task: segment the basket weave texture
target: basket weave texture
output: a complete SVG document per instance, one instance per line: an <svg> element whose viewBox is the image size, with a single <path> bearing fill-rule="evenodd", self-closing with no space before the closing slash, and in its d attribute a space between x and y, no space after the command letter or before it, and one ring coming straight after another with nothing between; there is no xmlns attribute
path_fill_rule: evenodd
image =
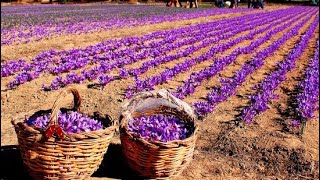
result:
<svg viewBox="0 0 320 180"><path fill-rule="evenodd" d="M49 137L45 135L49 128L45 130L34 126L28 126L24 120L24 118L14 119L12 120L18 139L19 147L23 161L30 175L34 179L85 179L89 177L97 170L100 165L114 134L116 125L107 114L103 117L98 111L92 118L101 120L103 125L103 129L94 131L69 134L63 133L62 139L56 133ZM53 125L57 127L58 123L58 113L60 109L62 112L71 111L76 111L80 112L81 99L78 91L73 88L69 88L69 89L62 91L57 98L51 110L41 110L32 114L34 115L38 115L52 112L48 126ZM72 93L74 98L74 107L71 109L66 109L60 108L65 96L70 93ZM24 114L29 116L31 113Z"/></svg>
<svg viewBox="0 0 320 180"><path fill-rule="evenodd" d="M134 96L128 103L124 105L121 117L120 118L120 133L121 145L124 156L125 157L130 168L139 173L143 178L167 179L179 175L192 160L195 144L197 137L198 126L196 124L197 118L192 108L186 103L176 98L164 89L158 91L142 92ZM184 122L189 130L193 132L191 136L185 139L166 142L155 141L149 142L142 138L135 135L128 131L128 122L144 114L149 116L155 114L174 115Z"/></svg>

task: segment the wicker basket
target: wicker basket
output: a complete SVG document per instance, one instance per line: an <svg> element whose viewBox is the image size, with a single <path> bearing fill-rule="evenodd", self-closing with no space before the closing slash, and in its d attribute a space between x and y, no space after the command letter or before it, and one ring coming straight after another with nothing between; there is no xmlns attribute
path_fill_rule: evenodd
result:
<svg viewBox="0 0 320 180"><path fill-rule="evenodd" d="M107 114L104 118L98 112L92 117L101 121L104 127L102 130L69 134L60 131L53 134L48 132L50 128L59 128L57 119L59 110L63 112L70 111L78 111L81 103L80 95L76 89L70 88L69 89L62 91L57 98L51 110L42 110L35 113L32 115L38 115L52 112L47 130L45 130L38 127L29 126L25 123L24 118L14 119L12 120L18 139L19 147L23 161L29 173L29 175L35 179L85 179L89 177L97 170L100 165L115 131L115 124ZM60 109L62 103L67 93L72 93L74 98L74 105L73 109ZM31 113L24 114L29 116Z"/></svg>
<svg viewBox="0 0 320 180"><path fill-rule="evenodd" d="M196 141L198 128L196 124L197 117L191 107L186 103L174 97L166 89L162 89L158 91L144 92L135 95L130 102L125 105L120 120L120 135L122 151L130 168L139 173L143 177L148 178L165 179L179 175L190 162L192 159ZM159 141L155 142L149 142L142 138L135 136L128 131L128 122L134 118L141 116L142 114L147 115L160 114L169 115L173 115L184 121L186 123L186 127L193 132L191 136L183 140L175 140L164 143Z"/></svg>

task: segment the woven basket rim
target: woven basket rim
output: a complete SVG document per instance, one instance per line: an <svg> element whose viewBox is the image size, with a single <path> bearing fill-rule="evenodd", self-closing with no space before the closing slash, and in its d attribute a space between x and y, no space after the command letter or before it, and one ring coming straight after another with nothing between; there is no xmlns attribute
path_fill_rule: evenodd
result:
<svg viewBox="0 0 320 180"><path fill-rule="evenodd" d="M42 134L46 129L47 128L43 128L36 126L29 126L23 118L18 118L20 119L14 119L11 121L13 125L21 131L25 132L29 132L38 134ZM111 118L110 119L110 124L109 126L105 126L102 122L103 128L104 129L101 129L85 132L84 131L75 133L70 133L64 132L67 134L72 136L73 135L88 135L98 133L102 133L106 131L111 131L115 129L116 129L117 123L116 121ZM94 119L93 117L87 114L88 113L79 112L80 113L88 116ZM31 116L36 114L36 113L40 111L35 111L35 113L33 109L33 113ZM42 111L51 111L51 109L47 109L49 110L39 110ZM69 108L68 112L70 111L77 112L70 109ZM93 137L91 137L87 139L93 139ZM95 119L96 121L100 121L96 119ZM22 127L27 127L25 128L20 128ZM31 112L27 113L30 114L30 113ZM25 112L24 115L26 115ZM106 115L108 114L103 114Z"/></svg>
<svg viewBox="0 0 320 180"><path fill-rule="evenodd" d="M23 118L11 118L13 119L11 121L13 125L15 125L19 123L24 123L28 126L33 128L34 127L35 127L35 130L41 130L46 128L41 128L37 126L33 126L29 126ZM20 116L22 117L22 116L26 117L30 117L38 113L40 114L40 111L48 111L48 113L50 113L52 109L49 109L45 110L33 110L27 113L21 113ZM85 113L81 111L75 111L71 109L67 109L65 108L61 111L72 112L77 112L81 114L86 115L91 118L97 121L99 121L87 113ZM114 126L116 124L115 120L114 120L110 118L111 121L109 122L112 122L112 125L108 126L103 126L103 129L105 129L109 127ZM109 115L107 114L102 114L105 115ZM77 133L73 133L71 134L75 134ZM47 114L46 112L45 114ZM97 131L96 129L95 131ZM90 132L92 132L91 130ZM32 115L29 115L30 114Z"/></svg>
<svg viewBox="0 0 320 180"><path fill-rule="evenodd" d="M65 112L69 112L71 111L80 113L96 120L102 123L103 127L102 129L92 131L84 132L72 133L68 133L63 130L64 135L62 138L66 141L77 141L83 139L97 139L101 137L105 134L109 134L108 130L109 131L114 131L116 128L117 122L114 120L107 114L102 113L98 111L93 112L93 115L80 111L81 98L79 93L77 89L73 88L69 88L61 92L57 98L52 108L44 110L32 110L26 113L22 113L18 116L12 118L11 122L15 128L17 134L23 132L28 133L32 136L40 135L42 139L51 139L51 137L44 137L48 127L49 127L52 122L56 122L56 125L60 127L58 123L58 119L57 119L59 111ZM47 114L51 113L49 121L46 128L42 128L37 126L29 126L26 122L26 116L28 117L39 114L40 115ZM66 94L72 93L74 98L74 108L61 108L61 102ZM108 118L109 122L104 121L101 119L106 119ZM67 138L64 137L67 136Z"/></svg>
<svg viewBox="0 0 320 180"><path fill-rule="evenodd" d="M115 123L111 124L113 125L107 126L109 127L104 126L103 129L100 129L86 132L82 131L83 132L71 133L66 133L70 135L71 134L87 134L91 132L94 133L94 132L98 132L110 129L114 127L115 125ZM45 131L45 128L41 128L37 126L30 126L25 122L18 122L14 125L17 125L23 123L24 125L34 129L35 131L39 131L40 132Z"/></svg>
<svg viewBox="0 0 320 180"><path fill-rule="evenodd" d="M120 131L121 132L126 134L132 139L134 139L146 145L152 146L167 147L177 146L185 144L197 137L198 131L199 131L199 127L194 118L187 116L189 117L187 121L192 123L193 130L192 134L188 137L184 139L181 140L181 139L164 142L158 141L149 141L140 136L136 135L128 130L128 125L129 117L125 115L123 115L123 116L120 120L121 122L119 127ZM162 114L160 113L154 113L157 114Z"/></svg>
<svg viewBox="0 0 320 180"><path fill-rule="evenodd" d="M123 106L123 110L121 114L120 121L120 125L119 127L120 133L126 133L130 138L135 139L146 145L152 146L169 147L182 145L187 143L197 137L197 133L199 128L197 121L197 117L194 113L193 109L186 103L179 99L175 97L166 89L157 90L145 92L141 92L137 94L132 98ZM169 114L174 115L179 117L179 113L184 115L188 118L180 121L188 122L192 124L192 128L193 132L190 136L186 138L181 140L179 139L166 142L156 141L149 141L139 136L135 135L128 130L128 123L129 119L135 118L131 115L140 114L140 115L145 113L139 113L135 111L135 107L144 100L149 98L164 99L171 103L175 104L179 108L175 108L167 106L160 106L159 105L160 109L156 108L148 109L148 114L167 114L162 107L166 107L164 108L169 109L175 110Z"/></svg>
<svg viewBox="0 0 320 180"><path fill-rule="evenodd" d="M133 133L127 130L127 128L122 128L121 127L120 132L124 132L126 134L132 139L136 140L146 145L152 146L167 147L176 147L187 143L191 141L195 138L197 137L198 133L197 133L199 129L196 127L193 133L188 137L184 139L180 140L181 139L169 141L168 142L154 141L149 141L139 136L134 135Z"/></svg>

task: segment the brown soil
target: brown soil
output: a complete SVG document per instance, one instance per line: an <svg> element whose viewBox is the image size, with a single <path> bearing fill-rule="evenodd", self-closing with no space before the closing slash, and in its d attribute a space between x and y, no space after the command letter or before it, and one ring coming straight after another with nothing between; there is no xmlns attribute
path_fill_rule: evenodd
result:
<svg viewBox="0 0 320 180"><path fill-rule="evenodd" d="M175 179L308 179L319 179L319 112L315 113L316 117L307 124L304 135L299 136L296 129L286 127L287 121L291 118L290 113L292 109L291 100L294 96L295 91L310 58L314 52L316 39L319 35L319 26L307 49L297 61L297 65L287 76L287 80L282 83L276 92L281 98L270 103L270 109L258 116L252 124L247 125L239 124L234 121L239 113L248 102L247 94L254 92L250 88L262 80L266 74L273 70L276 62L283 60L288 52L294 46L310 24L314 17L302 29L297 36L290 39L273 55L267 59L265 65L260 69L252 74L237 90L237 95L218 105L213 113L209 114L204 120L198 121L200 129L193 160L184 172ZM40 90L41 85L50 83L55 77L51 75L46 75L22 85L13 90L5 90L6 83L10 81L12 77L1 78L1 152L4 174L12 179L27 179L27 175L22 165L19 152L16 148L17 142L15 131L10 122L11 118L22 117L25 113L45 109L50 109L55 99L60 91L45 92ZM61 37L13 47L7 46L1 47L1 61L23 57L30 59L40 52L50 49L69 49L75 47L84 47L111 38L119 38L134 35L142 35L148 32L199 23L210 19L201 18L186 21L165 23L86 35ZM82 111L89 114L98 111L109 114L116 120L120 117L121 106L128 101L123 99L124 90L133 83L132 78L113 81L103 90L88 88L88 83L81 84L72 86L78 89L83 100L81 107ZM121 153L119 135L117 132L99 169L90 179L136 179L123 160ZM189 103L200 100L209 92L209 88L218 84L217 77L212 77L209 82L204 82L201 87L197 88L197 92L187 97L185 101ZM252 57L255 53L247 55L239 55L237 60L220 73L219 77L231 77L242 64ZM185 81L192 70L180 75L172 81L158 87L175 88ZM166 68L174 66L180 60L164 64L156 70L150 70L142 76L146 77L158 73ZM281 32L269 41L259 47L257 51L271 44L272 41L281 37ZM197 66L195 70L200 70L206 67L209 62ZM71 104L72 97L65 98L66 106ZM230 15L211 17L211 19L232 17ZM16 169L16 174L9 173L9 169ZM191 56L196 56L204 50L200 50ZM219 57L229 54L231 50L224 54L218 54ZM247 46L249 42L244 41L242 45ZM14 47L15 53L11 51Z"/></svg>

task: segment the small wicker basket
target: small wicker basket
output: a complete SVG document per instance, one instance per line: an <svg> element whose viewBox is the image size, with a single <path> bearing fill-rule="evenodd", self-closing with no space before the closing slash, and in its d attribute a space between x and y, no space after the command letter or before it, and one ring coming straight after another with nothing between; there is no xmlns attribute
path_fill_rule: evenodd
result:
<svg viewBox="0 0 320 180"><path fill-rule="evenodd" d="M70 111L78 111L81 103L81 99L78 91L73 88L69 88L69 89L62 91L57 98L51 110L40 110L32 115L41 115L52 112L48 126L46 130L33 126L28 126L23 118L15 119L12 120L18 139L19 147L23 161L30 175L34 179L85 179L89 177L97 170L100 165L115 131L116 125L107 114L104 118L98 112L92 117L101 121L104 127L102 130L69 134L62 132L49 133L49 129L53 127L59 128L58 121L57 119L59 110L63 112ZM74 105L73 109L60 109L62 101L67 93L72 93L74 98ZM29 116L31 113L24 114Z"/></svg>
<svg viewBox="0 0 320 180"><path fill-rule="evenodd" d="M166 89L162 89L158 91L143 92L136 95L125 105L120 120L120 133L121 145L124 156L125 157L130 168L139 173L142 177L147 178L165 179L179 175L190 162L192 159L197 137L198 126L196 124L197 118L192 108L186 103L174 97ZM162 142L158 141L154 142L149 142L142 138L135 136L130 132L128 130L128 122L144 114L145 115L161 114L168 115L173 115L184 121L187 128L193 132L191 136L185 139L166 142Z"/></svg>

